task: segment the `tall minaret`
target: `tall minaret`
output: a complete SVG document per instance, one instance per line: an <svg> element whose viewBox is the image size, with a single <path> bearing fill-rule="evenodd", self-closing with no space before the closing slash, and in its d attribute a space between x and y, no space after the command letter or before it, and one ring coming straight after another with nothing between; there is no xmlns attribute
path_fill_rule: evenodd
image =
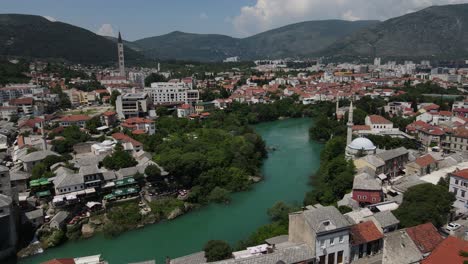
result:
<svg viewBox="0 0 468 264"><path fill-rule="evenodd" d="M348 117L347 130L347 143L345 144L349 145L351 143L352 137L352 128L354 124L353 123L353 102L351 101Z"/></svg>
<svg viewBox="0 0 468 264"><path fill-rule="evenodd" d="M339 100L337 97L336 104L335 116L337 120L339 119L338 115L339 107Z"/></svg>
<svg viewBox="0 0 468 264"><path fill-rule="evenodd" d="M118 49L119 67L119 75L122 77L126 77L125 71L124 56L124 49L123 42L122 40L120 31L119 30L118 41Z"/></svg>

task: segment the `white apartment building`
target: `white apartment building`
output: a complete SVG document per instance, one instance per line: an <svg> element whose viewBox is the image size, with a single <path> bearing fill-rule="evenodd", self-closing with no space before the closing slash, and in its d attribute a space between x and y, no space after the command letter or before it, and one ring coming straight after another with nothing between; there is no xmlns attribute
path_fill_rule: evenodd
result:
<svg viewBox="0 0 468 264"><path fill-rule="evenodd" d="M124 119L133 117L137 117L144 116L149 111L149 107L151 103L151 99L147 93L130 93L118 96L116 100L116 111L119 118Z"/></svg>
<svg viewBox="0 0 468 264"><path fill-rule="evenodd" d="M463 170L455 171L448 175L450 175L449 191L455 194L456 200L453 205L455 208L457 213L464 213L468 212L468 168Z"/></svg>
<svg viewBox="0 0 468 264"><path fill-rule="evenodd" d="M199 90L191 89L188 84L181 82L158 82L156 83L152 83L151 86L144 89L149 95L152 100L154 105L184 103L189 104L197 102L199 99Z"/></svg>

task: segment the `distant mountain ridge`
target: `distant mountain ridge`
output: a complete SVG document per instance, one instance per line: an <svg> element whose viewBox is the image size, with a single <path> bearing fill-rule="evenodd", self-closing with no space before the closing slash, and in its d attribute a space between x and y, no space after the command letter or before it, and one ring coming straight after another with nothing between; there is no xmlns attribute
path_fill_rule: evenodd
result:
<svg viewBox="0 0 468 264"><path fill-rule="evenodd" d="M387 58L402 58L449 59L462 59L468 57L468 4L460 4L456 5L433 6L417 12L390 19L371 27L356 32L338 41L329 47L317 54L329 57L344 58L354 58L371 57L375 56Z"/></svg>
<svg viewBox="0 0 468 264"><path fill-rule="evenodd" d="M249 37L241 39L223 35L213 34L195 34L176 31L165 35L141 39L133 42L136 46L140 47L142 51L147 57L153 58L210 61L219 61L225 58L233 56L239 56L244 60L268 58L301 57L323 49L330 45L339 39L356 31L380 23L377 21L355 21L355 22L339 20L323 20L321 21L311 21L298 23L271 30Z"/></svg>
<svg viewBox="0 0 468 264"><path fill-rule="evenodd" d="M47 58L62 59L78 63L114 63L117 59L117 48L113 42L88 30L64 23L60 22L52 22L41 16L14 14L0 14L0 55L25 57L34 58ZM143 59L142 55L126 47L126 59L130 60Z"/></svg>
<svg viewBox="0 0 468 264"><path fill-rule="evenodd" d="M197 34L175 31L168 34L131 41L124 41L126 61L157 60L219 61L228 57L240 56L242 60L289 58L312 58L323 57L334 60L371 59L375 56L396 59L468 59L468 4L458 4L456 5L434 6L412 13L384 21L361 21L327 20L302 22L267 31L247 38L237 38L216 34ZM14 56L30 58L57 58L79 63L113 63L117 60L115 38L99 36L92 32L75 26L60 22L52 22L40 16L8 14L0 15L0 56Z"/></svg>

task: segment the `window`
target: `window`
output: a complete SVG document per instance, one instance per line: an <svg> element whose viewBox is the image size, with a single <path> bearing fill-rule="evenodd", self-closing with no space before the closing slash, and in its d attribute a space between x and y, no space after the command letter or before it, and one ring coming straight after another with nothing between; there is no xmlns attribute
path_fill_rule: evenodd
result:
<svg viewBox="0 0 468 264"><path fill-rule="evenodd" d="M455 180L455 184L458 185L459 184L459 180Z"/></svg>
<svg viewBox="0 0 468 264"><path fill-rule="evenodd" d="M458 192L458 189L457 188L453 188L453 192L456 196Z"/></svg>
<svg viewBox="0 0 468 264"><path fill-rule="evenodd" d="M325 240L321 240L320 242L320 246L321 248L325 248L326 247L325 244Z"/></svg>
<svg viewBox="0 0 468 264"><path fill-rule="evenodd" d="M330 243L329 241L330 245L334 245L335 241L334 243L334 238L330 238Z"/></svg>
<svg viewBox="0 0 468 264"><path fill-rule="evenodd" d="M464 197L465 197L465 192L467 191L461 190L461 196Z"/></svg>
<svg viewBox="0 0 468 264"><path fill-rule="evenodd" d="M339 237L339 243L344 243L344 236L343 235Z"/></svg>

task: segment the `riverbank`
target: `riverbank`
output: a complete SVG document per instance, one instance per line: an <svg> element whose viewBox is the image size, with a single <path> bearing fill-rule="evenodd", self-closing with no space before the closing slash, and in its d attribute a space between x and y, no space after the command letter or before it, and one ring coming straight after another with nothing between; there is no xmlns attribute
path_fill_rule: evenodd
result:
<svg viewBox="0 0 468 264"><path fill-rule="evenodd" d="M256 132L260 134L268 146L278 146L276 151L270 152L262 167L261 173L264 177L263 181L254 185L251 190L233 194L231 203L227 205L223 204L212 204L170 221L162 222L158 224L127 232L114 239L108 239L99 234L90 239L70 242L56 248L52 248L42 254L29 258L23 259L18 263L31 264L36 264L49 259L64 257L74 257L100 254L112 264L116 264L141 261L151 259L163 263L166 256L173 258L199 251L208 240L215 239L225 240L234 245L238 241L245 238L260 226L270 222L265 211L278 201L302 203L304 193L311 188L308 184L310 173L319 167L320 153L322 145L309 140L308 131L313 119L307 118L300 118L264 123L254 126Z"/></svg>

